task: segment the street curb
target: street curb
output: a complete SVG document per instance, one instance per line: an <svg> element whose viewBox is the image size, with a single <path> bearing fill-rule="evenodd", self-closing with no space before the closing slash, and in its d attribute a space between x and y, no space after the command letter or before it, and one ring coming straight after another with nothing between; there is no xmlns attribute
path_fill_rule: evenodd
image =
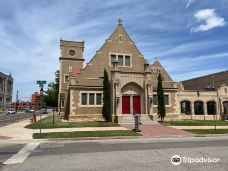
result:
<svg viewBox="0 0 228 171"><path fill-rule="evenodd" d="M210 134L206 135L201 135L197 136L199 135L191 136L178 136L180 135L176 136L123 136L107 137L87 137L71 138L56 138L40 139L32 139L35 140L39 140L56 141L72 141L89 140L104 140L121 139L152 139L150 138L154 139L158 139L171 138L179 139L180 138L195 138L199 137L203 138L212 137L220 137L227 136L228 134L226 134L215 136L217 135L213 136L214 135L210 136Z"/></svg>
<svg viewBox="0 0 228 171"><path fill-rule="evenodd" d="M63 141L76 140L74 141L83 140L100 140L115 139L139 139L143 136L116 136L112 137L86 137L70 138L49 138L45 140L52 141L56 141L60 140ZM34 140L36 140L35 138Z"/></svg>
<svg viewBox="0 0 228 171"><path fill-rule="evenodd" d="M228 133L224 134L201 134L205 137L216 137L227 136L228 134Z"/></svg>
<svg viewBox="0 0 228 171"><path fill-rule="evenodd" d="M60 140L62 141L67 140L65 141L72 140L76 140L74 141L81 140L106 140L111 139L109 140L114 139L141 139L156 138L185 138L190 136L181 136L177 135L171 136L166 135L168 136L122 136L106 137L86 137L70 138L49 138L45 140L52 141ZM193 137L195 136L191 136L189 137ZM35 138L34 140L36 140Z"/></svg>

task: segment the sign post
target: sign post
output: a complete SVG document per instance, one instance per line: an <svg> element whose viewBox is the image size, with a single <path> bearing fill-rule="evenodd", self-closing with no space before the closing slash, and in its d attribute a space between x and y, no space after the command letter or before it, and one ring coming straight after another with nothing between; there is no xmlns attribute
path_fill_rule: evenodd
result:
<svg viewBox="0 0 228 171"><path fill-rule="evenodd" d="M46 82L45 80L38 80L37 83L38 85L39 83L40 91L41 105L41 110L43 106L43 85L47 83ZM40 135L41 133L41 118L42 120L41 115L41 111L40 114Z"/></svg>

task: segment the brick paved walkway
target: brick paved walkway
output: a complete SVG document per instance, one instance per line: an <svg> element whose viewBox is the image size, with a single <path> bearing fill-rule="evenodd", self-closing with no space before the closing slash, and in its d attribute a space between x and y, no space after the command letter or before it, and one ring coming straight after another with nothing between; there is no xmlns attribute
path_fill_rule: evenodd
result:
<svg viewBox="0 0 228 171"><path fill-rule="evenodd" d="M13 137L9 137L0 135L0 140L3 140L12 138Z"/></svg>
<svg viewBox="0 0 228 171"><path fill-rule="evenodd" d="M182 130L169 127L157 124L158 125L140 125L140 130L141 130L140 134L144 136L162 137L180 137L193 137L195 134ZM131 130L134 128L134 125L121 125L124 127Z"/></svg>

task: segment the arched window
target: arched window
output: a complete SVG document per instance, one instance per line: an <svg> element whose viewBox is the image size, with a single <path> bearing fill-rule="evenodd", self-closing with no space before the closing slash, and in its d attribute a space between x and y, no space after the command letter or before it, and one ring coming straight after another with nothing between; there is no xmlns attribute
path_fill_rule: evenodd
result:
<svg viewBox="0 0 228 171"><path fill-rule="evenodd" d="M203 115L204 113L203 102L201 101L198 101L194 102L194 105L195 115Z"/></svg>
<svg viewBox="0 0 228 171"><path fill-rule="evenodd" d="M186 115L191 115L191 102L189 101L183 101L180 103L181 107L181 113L188 114Z"/></svg>
<svg viewBox="0 0 228 171"><path fill-rule="evenodd" d="M207 111L208 115L215 115L216 113L216 102L212 101L208 101L207 104Z"/></svg>
<svg viewBox="0 0 228 171"><path fill-rule="evenodd" d="M224 114L228 114L228 101L224 101L223 104L223 112Z"/></svg>

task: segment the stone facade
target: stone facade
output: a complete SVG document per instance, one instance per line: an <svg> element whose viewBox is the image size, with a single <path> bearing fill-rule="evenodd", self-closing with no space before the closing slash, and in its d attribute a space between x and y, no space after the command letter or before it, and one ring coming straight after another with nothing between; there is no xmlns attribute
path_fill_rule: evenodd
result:
<svg viewBox="0 0 228 171"><path fill-rule="evenodd" d="M13 87L13 79L11 75L12 74L6 75L0 72L0 111L4 111L10 108L11 106L12 99Z"/></svg>
<svg viewBox="0 0 228 171"><path fill-rule="evenodd" d="M195 119L212 119L211 111L215 105L218 119L224 111L223 103L225 103L228 96L225 85L221 86L213 91L185 91L182 83L174 82L157 59L152 65L147 62L130 37L123 27L120 19L117 28L105 42L88 64L83 69L83 60L84 42L77 42L60 40L60 47L61 51L60 62L60 76L59 111L65 118L71 121L96 120L102 120L102 110L103 78L104 68L108 73L111 86L111 92L110 96L111 100L112 120L121 123L124 118L135 113L140 113L148 116L153 120L157 120L157 104L156 100L157 78L159 71L163 79L163 86L165 94L166 110L166 120L190 118ZM210 111L208 115L207 108ZM196 109L196 115L194 109Z"/></svg>

